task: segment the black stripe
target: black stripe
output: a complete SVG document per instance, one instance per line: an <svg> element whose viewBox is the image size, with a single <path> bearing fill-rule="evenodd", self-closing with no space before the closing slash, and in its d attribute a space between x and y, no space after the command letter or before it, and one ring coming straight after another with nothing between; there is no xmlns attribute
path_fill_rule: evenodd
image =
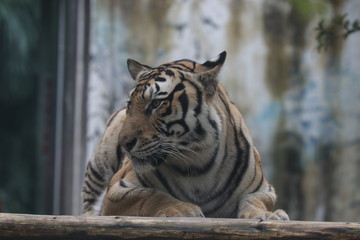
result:
<svg viewBox="0 0 360 240"><path fill-rule="evenodd" d="M179 96L178 101L180 102L183 112L183 119L184 119L188 110L189 101L188 100L187 94L184 92Z"/></svg>
<svg viewBox="0 0 360 240"><path fill-rule="evenodd" d="M87 177L91 182L100 188L104 188L104 182L99 183L92 178L93 175L90 175L90 173Z"/></svg>
<svg viewBox="0 0 360 240"><path fill-rule="evenodd" d="M157 95L155 96L167 95L167 92L160 92L154 95Z"/></svg>
<svg viewBox="0 0 360 240"><path fill-rule="evenodd" d="M174 65L175 69L177 64L178 65L181 66L184 68L186 69L182 69L180 70L185 70L192 71L192 68L191 68L186 65L182 63L178 62L179 63L176 63L175 67ZM191 62L190 60L189 62Z"/></svg>
<svg viewBox="0 0 360 240"><path fill-rule="evenodd" d="M83 202L89 202L91 204L95 203L96 199L93 198L89 199L91 198L89 198L83 199Z"/></svg>
<svg viewBox="0 0 360 240"><path fill-rule="evenodd" d="M244 193L248 192L247 191L251 186L254 182L256 178L257 174L257 171L256 162L255 160L254 170L253 177L251 181L248 185L247 188L242 191L241 195ZM262 177L260 185L262 184L263 178L264 177ZM257 189L256 192L260 187L261 186L257 186L256 189Z"/></svg>
<svg viewBox="0 0 360 240"><path fill-rule="evenodd" d="M187 70L178 66L172 66L170 67L178 70L185 71ZM189 69L188 67L187 69L191 71L190 67Z"/></svg>
<svg viewBox="0 0 360 240"><path fill-rule="evenodd" d="M168 69L166 71L165 69L165 74L171 77L175 76L174 75L174 72Z"/></svg>
<svg viewBox="0 0 360 240"><path fill-rule="evenodd" d="M217 124L214 120L210 118L210 115L208 115L208 120L212 127L217 130Z"/></svg>
<svg viewBox="0 0 360 240"><path fill-rule="evenodd" d="M88 190L84 187L82 190L82 192L84 192L90 195L94 195L92 194L94 193Z"/></svg>
<svg viewBox="0 0 360 240"><path fill-rule="evenodd" d="M164 82L167 80L165 78L161 77L156 77L155 80L157 82Z"/></svg>
<svg viewBox="0 0 360 240"><path fill-rule="evenodd" d="M263 175L259 184L258 184L254 191L250 192L253 193L254 193L258 191L262 185L264 181L264 177Z"/></svg>
<svg viewBox="0 0 360 240"><path fill-rule="evenodd" d="M225 145L222 147L226 148L224 150L224 155L221 162L220 166L223 166L227 159L228 155L228 145L226 141L225 141L221 144ZM223 172L219 171L216 176L216 179L221 179L220 173L221 175L222 173ZM219 189L218 184L214 187L214 191L216 189ZM216 194L214 197L218 197ZM219 183L218 181L217 183Z"/></svg>
<svg viewBox="0 0 360 240"><path fill-rule="evenodd" d="M90 161L89 165L89 169L92 174L98 181L103 182L104 182L104 179L102 175L101 177L101 175L98 171L94 169Z"/></svg>
<svg viewBox="0 0 360 240"><path fill-rule="evenodd" d="M187 141L183 141L179 142L179 146L180 145L186 146L189 145L190 142L186 140Z"/></svg>
<svg viewBox="0 0 360 240"><path fill-rule="evenodd" d="M200 123L199 119L197 119L196 125L194 130L197 135L199 135L198 141L199 140L201 140L201 138L204 138L206 134L206 131L205 130Z"/></svg>
<svg viewBox="0 0 360 240"><path fill-rule="evenodd" d="M98 191L92 187L90 183L86 180L85 179L85 183L86 187L90 189L91 191L97 195L100 195L102 193Z"/></svg>
<svg viewBox="0 0 360 240"><path fill-rule="evenodd" d="M175 132L169 130L173 125L177 124L181 125L184 129L184 132L180 135L177 136L179 137L183 135L189 131L189 128L185 121L186 120L184 120L188 110L188 100L187 96L185 92L184 92L179 96L178 101L179 101L182 108L183 114L182 119L176 120L166 123L165 122L167 130L165 133L167 137L175 134ZM169 95L166 99L170 101L169 107L169 109L172 104L172 101L175 93L184 89L185 88L184 84L180 83L179 83Z"/></svg>
<svg viewBox="0 0 360 240"><path fill-rule="evenodd" d="M248 141L246 139L242 131L240 129L240 131L235 137L235 143L237 147L237 154L236 165L243 165L238 173L235 182L232 184L236 185L241 183L246 171L248 168L250 159L249 158L249 153L250 145ZM243 148L240 147L241 141L244 145ZM235 125L233 129L236 129ZM236 186L234 186L235 190Z"/></svg>
<svg viewBox="0 0 360 240"><path fill-rule="evenodd" d="M119 169L122 165L122 161L123 161L125 155L123 151L122 150L121 146L118 144L116 148L116 152L117 164L116 169L113 169L114 173L119 170Z"/></svg>
<svg viewBox="0 0 360 240"><path fill-rule="evenodd" d="M160 74L157 72L152 72L142 75L139 81L148 80L148 79L152 79L158 76Z"/></svg>
<svg viewBox="0 0 360 240"><path fill-rule="evenodd" d="M196 67L196 62L192 62L193 66L192 68L192 72L194 72Z"/></svg>
<svg viewBox="0 0 360 240"><path fill-rule="evenodd" d="M219 97L223 104L226 110L228 118L231 122L231 126L232 124L234 127L235 123L233 117L233 113L232 115L228 102L227 103L226 98L223 93L223 92L219 90L218 93L219 93Z"/></svg>
<svg viewBox="0 0 360 240"><path fill-rule="evenodd" d="M180 84L177 84L171 94L174 95L175 92L180 91L184 89L185 89L185 87L183 83L178 83Z"/></svg>
<svg viewBox="0 0 360 240"><path fill-rule="evenodd" d="M148 73L145 72L143 73L140 75L139 75L138 79L142 79L144 76L148 74Z"/></svg>
<svg viewBox="0 0 360 240"><path fill-rule="evenodd" d="M188 80L184 77L186 76L181 72L179 72L180 79L182 82Z"/></svg>
<svg viewBox="0 0 360 240"><path fill-rule="evenodd" d="M211 120L210 115L208 115L208 120L210 124L215 131L215 139L218 139L219 137L219 131L217 123L212 119Z"/></svg>
<svg viewBox="0 0 360 240"><path fill-rule="evenodd" d="M157 95L157 94L160 90L160 88L158 84L156 82L155 85L156 90L155 95Z"/></svg>
<svg viewBox="0 0 360 240"><path fill-rule="evenodd" d="M197 105L194 109L194 114L195 112L194 116L196 117L201 113L202 103L203 105L202 100L202 92L198 86L192 82L191 81L187 81L188 83L192 85L193 89L194 87L196 91Z"/></svg>
<svg viewBox="0 0 360 240"><path fill-rule="evenodd" d="M164 69L172 65L173 64L167 63L161 65L157 68Z"/></svg>
<svg viewBox="0 0 360 240"><path fill-rule="evenodd" d="M164 177L160 172L161 171L157 170L155 171L155 175L161 183L166 189L169 194L174 197L177 198L174 192L170 186L167 181Z"/></svg>

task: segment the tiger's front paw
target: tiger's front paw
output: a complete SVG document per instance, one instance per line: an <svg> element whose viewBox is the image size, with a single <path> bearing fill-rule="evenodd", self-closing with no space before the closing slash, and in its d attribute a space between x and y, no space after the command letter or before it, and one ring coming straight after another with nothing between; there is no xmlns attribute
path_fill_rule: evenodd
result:
<svg viewBox="0 0 360 240"><path fill-rule="evenodd" d="M284 210L280 209L279 209L274 212L266 212L262 214L257 217L255 217L261 221L268 220L290 220L287 214Z"/></svg>
<svg viewBox="0 0 360 240"><path fill-rule="evenodd" d="M167 207L158 211L155 216L158 217L204 217L204 215L200 207L196 205L189 203L183 203L183 202L178 204Z"/></svg>
<svg viewBox="0 0 360 240"><path fill-rule="evenodd" d="M271 220L289 220L289 218L287 214L284 210L280 209L276 210L275 212L265 211L257 209L256 210L252 209L252 210L245 211L238 215L239 218L252 219L259 219L260 221Z"/></svg>
<svg viewBox="0 0 360 240"><path fill-rule="evenodd" d="M89 211L87 211L81 214L84 216L99 216L100 215L99 211L91 210Z"/></svg>

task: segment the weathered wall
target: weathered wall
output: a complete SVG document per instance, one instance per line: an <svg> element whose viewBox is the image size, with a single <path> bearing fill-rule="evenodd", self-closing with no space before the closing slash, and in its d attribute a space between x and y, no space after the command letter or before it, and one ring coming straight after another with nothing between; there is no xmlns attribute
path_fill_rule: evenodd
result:
<svg viewBox="0 0 360 240"><path fill-rule="evenodd" d="M320 19L329 19L337 14L347 13L350 20L360 19L360 2L355 0L350 1L272 0L201 0L196 1L104 0L98 1L94 0L92 5L91 52L88 113L88 158L103 131L105 121L111 112L124 105L128 91L133 84L126 70L126 58L133 58L143 63L154 66L172 60L187 58L203 61L227 49L228 58L220 77L232 98L244 115L262 156L266 172L279 193L279 205L287 210L293 219L316 220L360 221L360 194L358 190L360 171L360 33L355 33L345 40L340 39L326 51L318 52L315 28Z"/></svg>

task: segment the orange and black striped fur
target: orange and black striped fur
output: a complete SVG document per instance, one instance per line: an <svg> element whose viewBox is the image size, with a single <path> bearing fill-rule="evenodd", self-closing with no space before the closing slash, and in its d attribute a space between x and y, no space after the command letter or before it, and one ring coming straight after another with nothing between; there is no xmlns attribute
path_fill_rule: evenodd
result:
<svg viewBox="0 0 360 240"><path fill-rule="evenodd" d="M144 65L132 60L128 60L129 73L136 82L135 88L130 92L130 100L126 109L114 113L108 121L106 130L87 168L82 195L85 214L98 214L94 207L96 202L101 201L102 206L101 215L149 216L230 217L268 219L288 219L287 214L282 210L271 212L277 198L274 189L267 181L263 174L260 157L254 145L248 129L238 109L230 100L222 85L218 83L217 76L226 58L226 51L219 55L218 59L200 64L190 60L181 60L165 64L155 68ZM105 197L101 200L101 195L106 188Z"/></svg>

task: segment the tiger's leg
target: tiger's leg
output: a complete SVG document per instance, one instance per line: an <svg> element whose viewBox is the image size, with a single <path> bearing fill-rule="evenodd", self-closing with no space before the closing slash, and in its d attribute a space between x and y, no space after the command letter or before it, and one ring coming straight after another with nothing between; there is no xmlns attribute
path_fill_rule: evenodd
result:
<svg viewBox="0 0 360 240"><path fill-rule="evenodd" d="M276 195L273 187L270 184L265 190L253 193L247 195L240 201L238 213L238 218L258 219L263 220L290 220L287 214L284 210L280 209L273 212L271 211L276 201Z"/></svg>
<svg viewBox="0 0 360 240"><path fill-rule="evenodd" d="M148 188L135 186L126 180L126 176L123 180L120 176L124 174L120 171L116 174L115 174L110 184L109 189L104 200L103 211L103 215L139 216L152 217L204 217L204 216L199 206L189 203L181 201L167 194L152 188Z"/></svg>
<svg viewBox="0 0 360 240"><path fill-rule="evenodd" d="M81 194L83 203L83 214L88 215L100 215L100 209L97 209L97 204L102 203L104 192L105 192L111 178L118 170L122 165L125 154L119 146L118 143L118 135L122 127L126 114L124 110L116 112L108 119L106 128L101 140L98 144L95 151L86 168L84 182Z"/></svg>

